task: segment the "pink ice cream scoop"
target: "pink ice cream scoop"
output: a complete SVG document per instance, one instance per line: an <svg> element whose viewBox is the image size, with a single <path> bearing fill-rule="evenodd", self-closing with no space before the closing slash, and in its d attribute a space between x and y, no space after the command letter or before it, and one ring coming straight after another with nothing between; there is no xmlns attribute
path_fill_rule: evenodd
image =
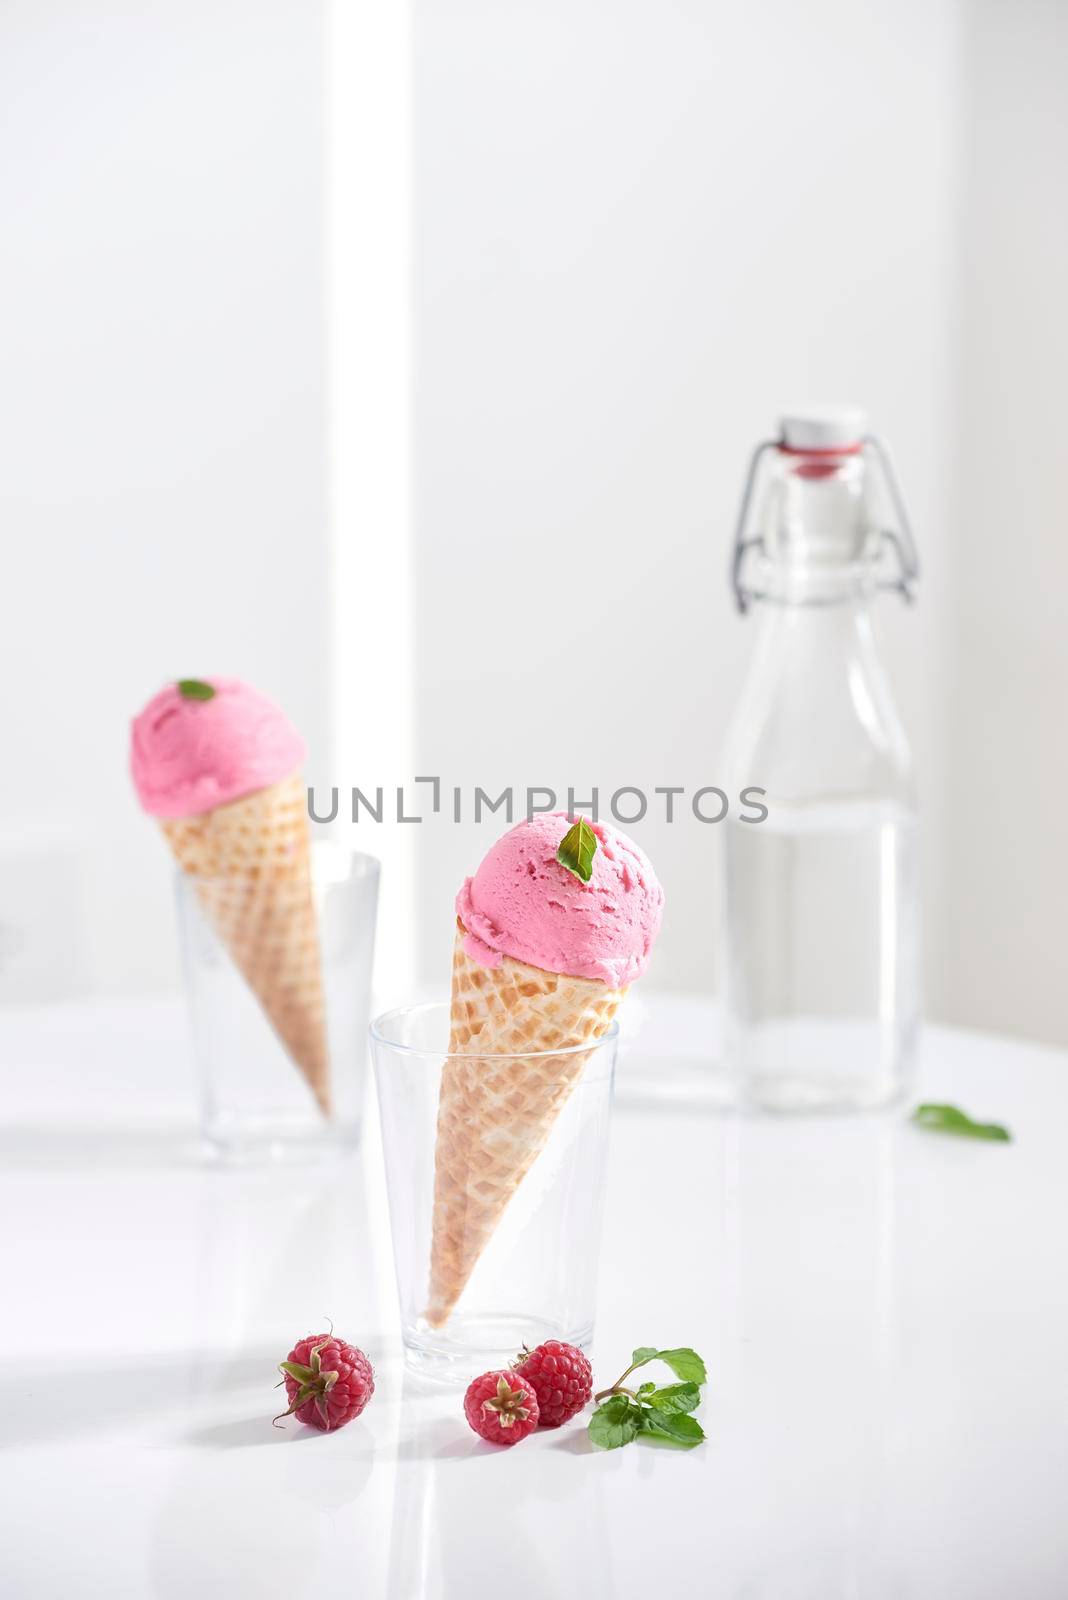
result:
<svg viewBox="0 0 1068 1600"><path fill-rule="evenodd" d="M664 894L647 857L629 838L603 823L591 823L597 842L590 881L585 883L557 859L557 849L573 822L564 812L540 814L515 826L492 846L474 876L467 879L457 895L456 910L466 934L464 948L469 958L486 966L496 966L504 955L547 971L602 981L613 987L625 987L644 973L661 923Z"/></svg>
<svg viewBox="0 0 1068 1600"><path fill-rule="evenodd" d="M159 692L132 722L130 764L133 781L144 810L157 818L176 818L197 816L279 782L296 772L306 757L306 744L280 708L262 692L237 679L216 678L172 683Z"/></svg>

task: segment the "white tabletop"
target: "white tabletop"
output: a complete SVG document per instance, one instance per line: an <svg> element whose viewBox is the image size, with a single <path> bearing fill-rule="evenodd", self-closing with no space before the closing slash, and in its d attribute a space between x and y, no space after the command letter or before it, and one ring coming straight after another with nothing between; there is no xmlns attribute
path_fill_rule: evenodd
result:
<svg viewBox="0 0 1068 1600"><path fill-rule="evenodd" d="M170 1001L0 1012L3 1113L0 1148L3 1411L0 1423L0 1591L6 1597L436 1597L716 1597L1042 1600L1068 1593L1068 1293L1064 1241L1068 1204L1068 1057L1051 1049L932 1028L925 1039L920 1092L1012 1125L1010 1146L955 1141L910 1128L901 1113L873 1119L753 1120L677 1109L616 1111L594 1370L608 1384L636 1344L694 1345L709 1361L704 1445L688 1455L644 1445L593 1454L578 1423L505 1452L480 1443L464 1424L457 1393L428 1392L404 1375L398 1352L388 1229L374 1122L359 1158L333 1170L216 1170L191 1156L191 1089L181 1015ZM273 1427L275 1363L328 1317L375 1362L378 1391L362 1419L333 1436ZM693 1063L714 1022L700 1002L650 1002L646 1049Z"/></svg>

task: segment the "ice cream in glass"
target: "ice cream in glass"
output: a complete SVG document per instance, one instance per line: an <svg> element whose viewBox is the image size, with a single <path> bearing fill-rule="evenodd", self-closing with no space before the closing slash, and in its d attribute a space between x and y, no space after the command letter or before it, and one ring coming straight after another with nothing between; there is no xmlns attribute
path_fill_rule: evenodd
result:
<svg viewBox="0 0 1068 1600"><path fill-rule="evenodd" d="M143 809L156 818L181 869L193 880L202 910L253 992L325 1116L331 1112L330 1071L326 1034L324 989L311 877L310 842L302 767L307 752L303 739L279 707L267 695L238 679L184 679L164 686L131 723L130 773Z"/></svg>
<svg viewBox="0 0 1068 1600"><path fill-rule="evenodd" d="M555 1120L582 1073L590 1045L607 1033L629 985L645 972L661 922L664 895L651 864L636 844L612 827L554 811L522 822L498 839L457 895L448 1056L443 1070L437 1125L434 1205L427 1321L436 1328L446 1323L511 1198L547 1140Z"/></svg>

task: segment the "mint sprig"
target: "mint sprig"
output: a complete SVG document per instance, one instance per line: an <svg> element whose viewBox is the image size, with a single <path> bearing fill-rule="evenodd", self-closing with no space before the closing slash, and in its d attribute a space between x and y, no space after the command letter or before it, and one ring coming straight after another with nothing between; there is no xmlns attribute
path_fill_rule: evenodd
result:
<svg viewBox="0 0 1068 1600"><path fill-rule="evenodd" d="M556 859L585 884L592 878L593 860L598 844L597 837L592 827L583 819L579 819L563 836L557 850Z"/></svg>
<svg viewBox="0 0 1068 1600"><path fill-rule="evenodd" d="M204 681L190 678L177 681L177 687L183 698L199 701L207 701L214 697L216 693L215 687Z"/></svg>
<svg viewBox="0 0 1068 1600"><path fill-rule="evenodd" d="M599 1392L594 1398L599 1403L590 1420L588 1432L592 1445L602 1449L618 1448L644 1436L685 1449L693 1448L705 1438L704 1431L692 1413L701 1401L700 1387L707 1379L705 1363L691 1348L659 1350L654 1347L639 1347L633 1351L631 1365L610 1388ZM632 1373L655 1360L663 1361L680 1381L662 1386L644 1380L635 1390L625 1385Z"/></svg>
<svg viewBox="0 0 1068 1600"><path fill-rule="evenodd" d="M637 1436L642 1424L643 1409L636 1401L623 1393L612 1394L593 1414L588 1427L589 1438L594 1445L604 1449L618 1448L630 1442Z"/></svg>
<svg viewBox="0 0 1068 1600"><path fill-rule="evenodd" d="M975 1121L953 1104L926 1103L918 1106L912 1114L912 1121L918 1126L929 1130L996 1142L1010 1142L1012 1135L1005 1126L995 1123L982 1123Z"/></svg>

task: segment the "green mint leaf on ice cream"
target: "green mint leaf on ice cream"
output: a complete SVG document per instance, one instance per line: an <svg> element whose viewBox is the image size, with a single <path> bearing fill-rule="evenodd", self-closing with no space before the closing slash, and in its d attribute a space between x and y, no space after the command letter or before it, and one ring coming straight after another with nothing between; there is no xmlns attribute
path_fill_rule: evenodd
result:
<svg viewBox="0 0 1068 1600"><path fill-rule="evenodd" d="M215 696L216 690L209 684L204 681L190 678L178 680L177 685L180 693L184 698L199 701L207 701Z"/></svg>
<svg viewBox="0 0 1068 1600"><path fill-rule="evenodd" d="M925 1103L916 1108L911 1119L918 1126L929 1130L995 1142L1011 1142L1011 1132L1001 1124L976 1122L960 1109L950 1104Z"/></svg>
<svg viewBox="0 0 1068 1600"><path fill-rule="evenodd" d="M557 860L584 883L588 883L592 877L593 859L597 849L597 837L589 823L581 818L569 829L560 842L556 855Z"/></svg>

